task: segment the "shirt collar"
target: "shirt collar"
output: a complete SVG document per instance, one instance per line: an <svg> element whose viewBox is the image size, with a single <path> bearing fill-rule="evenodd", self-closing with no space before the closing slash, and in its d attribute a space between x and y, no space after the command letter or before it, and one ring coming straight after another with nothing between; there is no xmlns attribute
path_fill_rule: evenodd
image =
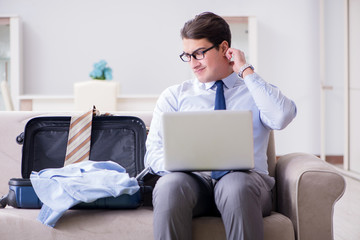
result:
<svg viewBox="0 0 360 240"><path fill-rule="evenodd" d="M239 79L239 78L235 72L233 72L233 73L226 77L227 78L222 79L226 88L233 88L235 85L236 81L240 80ZM198 82L200 87L204 89L208 90L214 87L215 81L211 81L213 82L208 82L204 83Z"/></svg>

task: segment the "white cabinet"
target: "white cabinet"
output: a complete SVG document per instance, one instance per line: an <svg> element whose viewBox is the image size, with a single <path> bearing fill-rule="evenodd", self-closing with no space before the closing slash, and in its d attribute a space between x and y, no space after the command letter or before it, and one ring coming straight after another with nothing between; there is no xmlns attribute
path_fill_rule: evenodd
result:
<svg viewBox="0 0 360 240"><path fill-rule="evenodd" d="M20 109L19 108L19 97L21 93L22 89L22 71L21 66L22 62L21 45L21 36L20 21L19 17L15 16L0 16L0 38L1 42L0 49L0 81L7 81L7 85L9 86L11 95L12 101L16 110ZM0 97L2 98L2 94Z"/></svg>

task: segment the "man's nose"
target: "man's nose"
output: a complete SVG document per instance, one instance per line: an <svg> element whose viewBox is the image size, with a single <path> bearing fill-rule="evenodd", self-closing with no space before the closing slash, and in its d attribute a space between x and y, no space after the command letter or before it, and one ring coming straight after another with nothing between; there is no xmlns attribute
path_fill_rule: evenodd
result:
<svg viewBox="0 0 360 240"><path fill-rule="evenodd" d="M193 69L199 66L200 64L199 60L198 60L193 57L191 57L191 59L189 63L192 69Z"/></svg>

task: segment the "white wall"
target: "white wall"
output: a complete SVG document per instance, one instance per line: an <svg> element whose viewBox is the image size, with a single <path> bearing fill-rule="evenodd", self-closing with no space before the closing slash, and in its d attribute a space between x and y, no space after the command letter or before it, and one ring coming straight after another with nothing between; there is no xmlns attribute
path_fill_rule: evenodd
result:
<svg viewBox="0 0 360 240"><path fill-rule="evenodd" d="M317 1L309 0L298 1L280 0L269 1L265 0L231 0L227 1L219 0L184 0L180 1L160 0L148 1L144 0L132 1L104 0L66 0L60 1L38 0L2 0L0 4L0 14L15 14L20 16L23 22L24 58L24 79L23 94L72 95L72 84L76 81L84 81L89 79L88 75L94 62L105 58L113 69L114 80L120 82L122 94L158 94L169 85L185 80L189 76L188 66L180 61L178 56L182 49L179 31L184 22L203 11L212 11L223 16L256 16L258 24L258 63L255 67L265 80L277 86L288 96L296 102L298 109L298 116L288 128L276 133L277 154L284 154L290 152L304 151L316 154L320 154L319 45L319 5Z"/></svg>

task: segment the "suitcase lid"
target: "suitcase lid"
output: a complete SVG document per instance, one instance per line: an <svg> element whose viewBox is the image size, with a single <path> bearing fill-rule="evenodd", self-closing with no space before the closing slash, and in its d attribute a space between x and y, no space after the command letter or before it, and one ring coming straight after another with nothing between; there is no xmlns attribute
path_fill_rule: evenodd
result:
<svg viewBox="0 0 360 240"><path fill-rule="evenodd" d="M125 168L130 177L134 177L144 169L145 142L146 140L146 127L144 123L140 118L132 116L94 116L93 119L91 141L90 160L99 161L105 161L110 160L118 163ZM37 117L29 120L25 127L22 154L22 178L29 178L32 171L39 171L46 168L59 168L64 166L64 162L66 150L69 128L71 117L63 116L53 116L51 117Z"/></svg>

